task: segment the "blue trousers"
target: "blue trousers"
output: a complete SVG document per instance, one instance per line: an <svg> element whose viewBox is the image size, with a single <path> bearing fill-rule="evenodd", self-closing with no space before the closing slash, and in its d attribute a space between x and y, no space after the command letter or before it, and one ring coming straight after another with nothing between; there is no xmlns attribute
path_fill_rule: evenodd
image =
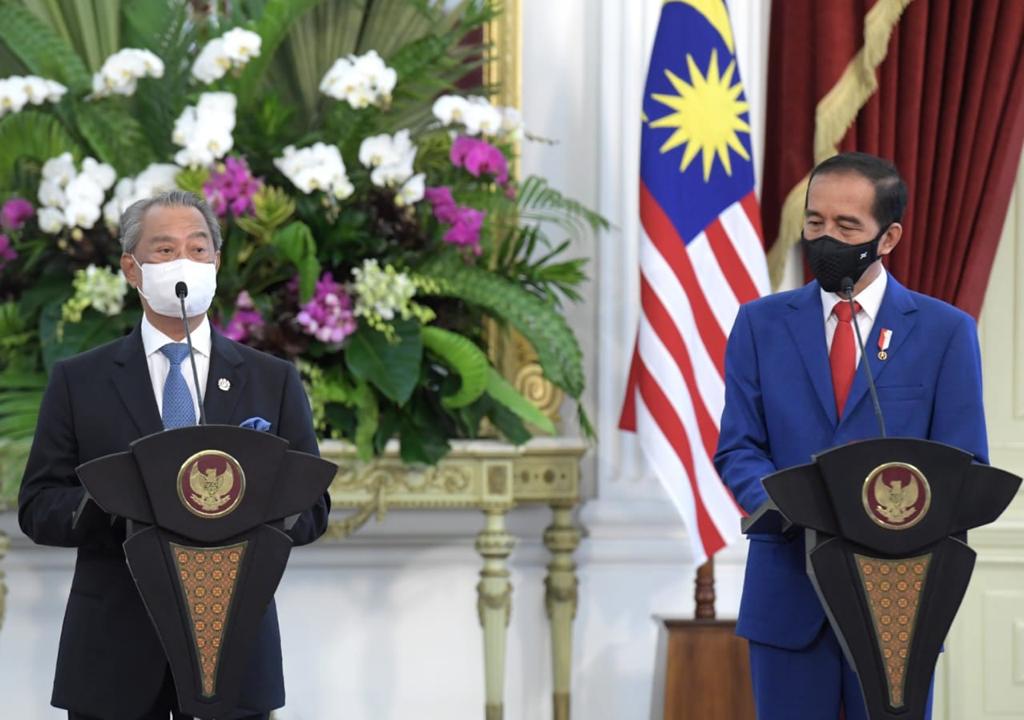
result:
<svg viewBox="0 0 1024 720"><path fill-rule="evenodd" d="M785 649L750 641L749 646L753 691L758 720L839 720L841 707L845 712L845 720L869 720L857 675L845 659L836 637L830 626L826 624L816 640L808 647L798 650ZM931 718L932 694L930 690L925 719Z"/></svg>

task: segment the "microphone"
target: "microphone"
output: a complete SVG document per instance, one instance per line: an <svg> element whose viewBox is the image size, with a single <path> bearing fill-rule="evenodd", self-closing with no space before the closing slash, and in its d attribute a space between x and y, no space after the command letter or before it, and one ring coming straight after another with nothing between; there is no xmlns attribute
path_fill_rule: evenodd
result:
<svg viewBox="0 0 1024 720"><path fill-rule="evenodd" d="M843 277L841 281L840 297L844 297L850 305L852 322L861 352L861 361L867 380L874 411L882 439L887 437L884 419L870 366L866 356L866 350L856 317L856 309L853 298L854 281L849 277Z"/></svg>
<svg viewBox="0 0 1024 720"><path fill-rule="evenodd" d="M185 282L180 281L175 284L175 293L180 302L181 312L189 354L199 409L199 425L206 425L204 403L190 334L190 330L185 305L185 299L188 294L188 289Z"/></svg>

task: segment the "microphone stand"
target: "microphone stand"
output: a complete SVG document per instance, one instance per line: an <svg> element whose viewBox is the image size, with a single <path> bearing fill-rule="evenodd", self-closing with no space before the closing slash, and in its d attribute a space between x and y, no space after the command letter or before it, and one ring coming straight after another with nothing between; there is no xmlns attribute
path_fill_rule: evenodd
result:
<svg viewBox="0 0 1024 720"><path fill-rule="evenodd" d="M185 304L185 299L188 293L188 289L185 282L179 281L175 286L175 291L180 302L181 312L187 345L188 345L189 353L199 409L199 425L205 425L206 421L202 391L200 385L193 347L190 335L190 331Z"/></svg>
<svg viewBox="0 0 1024 720"><path fill-rule="evenodd" d="M850 277L844 277L841 282L841 288L840 297L844 297L849 304L851 309L852 322L861 352L861 361L867 380L874 411L882 439L887 437L884 419L881 409L877 391L866 354L866 350L856 317L856 308L853 298L854 283Z"/></svg>

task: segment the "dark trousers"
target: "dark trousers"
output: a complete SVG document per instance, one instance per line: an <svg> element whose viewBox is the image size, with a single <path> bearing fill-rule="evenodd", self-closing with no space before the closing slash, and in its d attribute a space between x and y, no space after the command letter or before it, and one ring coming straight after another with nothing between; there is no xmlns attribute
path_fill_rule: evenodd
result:
<svg viewBox="0 0 1024 720"><path fill-rule="evenodd" d="M178 711L176 693L171 674L168 672L153 707L137 720L140 720L194 720L192 716L186 715ZM81 714L74 711L68 711L68 720L105 720L102 718ZM235 720L268 720L269 713L242 716Z"/></svg>
<svg viewBox="0 0 1024 720"><path fill-rule="evenodd" d="M834 632L827 624L819 636L809 647L794 651L753 642L749 642L752 680L758 720L836 720L842 716L847 720L868 720L857 674L846 661ZM925 718L931 718L932 694L930 690Z"/></svg>

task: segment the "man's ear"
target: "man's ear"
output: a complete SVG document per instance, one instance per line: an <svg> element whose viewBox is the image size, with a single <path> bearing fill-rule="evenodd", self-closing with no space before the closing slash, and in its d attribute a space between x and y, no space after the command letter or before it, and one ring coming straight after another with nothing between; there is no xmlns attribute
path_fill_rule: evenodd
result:
<svg viewBox="0 0 1024 720"><path fill-rule="evenodd" d="M901 224L897 222L891 224L882 237L879 244L878 255L883 256L888 255L898 244L902 236L903 229Z"/></svg>
<svg viewBox="0 0 1024 720"><path fill-rule="evenodd" d="M125 277L129 285L137 289L141 283L140 273L138 267L131 257L128 253L123 253L120 259L120 266Z"/></svg>

